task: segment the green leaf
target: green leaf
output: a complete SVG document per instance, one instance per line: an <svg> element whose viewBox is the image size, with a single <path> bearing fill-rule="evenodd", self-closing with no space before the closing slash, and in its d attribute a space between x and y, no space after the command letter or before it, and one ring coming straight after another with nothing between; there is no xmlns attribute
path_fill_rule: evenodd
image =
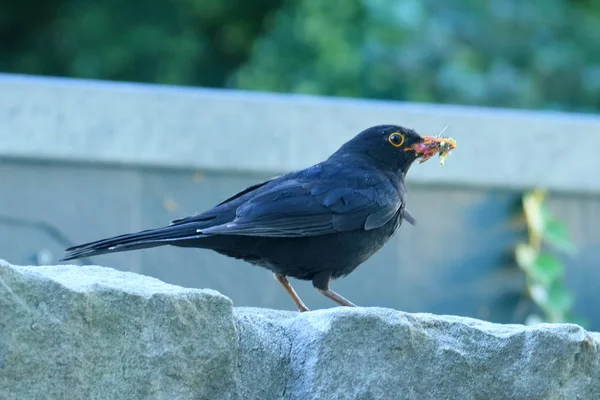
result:
<svg viewBox="0 0 600 400"><path fill-rule="evenodd" d="M543 227L545 228L547 224L550 220L552 218L550 213L546 205L542 204L540 204L540 212L543 223Z"/></svg>
<svg viewBox="0 0 600 400"><path fill-rule="evenodd" d="M534 284L528 287L528 291L529 289L529 294L532 300L541 307L544 307L548 300L548 293L546 287L540 284Z"/></svg>
<svg viewBox="0 0 600 400"><path fill-rule="evenodd" d="M518 243L515 249L515 257L518 267L527 272L531 271L531 267L534 263L537 257L537 253L533 247L526 243Z"/></svg>
<svg viewBox="0 0 600 400"><path fill-rule="evenodd" d="M546 214L542 205L545 195L543 191L537 189L526 194L523 198L523 208L525 216L527 220L527 224L532 233L537 237L541 237L543 233L547 215L547 211Z"/></svg>
<svg viewBox="0 0 600 400"><path fill-rule="evenodd" d="M562 276L564 269L564 267L558 259L549 253L540 253L531 267L531 274L533 279L545 286L549 286L556 280Z"/></svg>
<svg viewBox="0 0 600 400"><path fill-rule="evenodd" d="M564 223L553 219L552 219L547 222L545 227L544 234L544 240L556 248L567 253L571 254L575 253L575 246L569 241L567 229Z"/></svg>
<svg viewBox="0 0 600 400"><path fill-rule="evenodd" d="M556 281L550 288L548 292L547 307L553 311L553 312L563 314L572 307L574 301L573 297L561 281Z"/></svg>

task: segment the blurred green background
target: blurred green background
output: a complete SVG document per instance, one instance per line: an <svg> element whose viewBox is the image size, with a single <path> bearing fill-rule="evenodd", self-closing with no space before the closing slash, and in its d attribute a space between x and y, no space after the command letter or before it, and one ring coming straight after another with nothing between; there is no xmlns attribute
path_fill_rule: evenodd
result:
<svg viewBox="0 0 600 400"><path fill-rule="evenodd" d="M600 111L600 2L588 0L547 0L543 2L452 0L441 1L423 0L214 0L146 1L32 0L28 2L4 2L0 16L0 71L31 74L245 89L412 101L590 112Z"/></svg>

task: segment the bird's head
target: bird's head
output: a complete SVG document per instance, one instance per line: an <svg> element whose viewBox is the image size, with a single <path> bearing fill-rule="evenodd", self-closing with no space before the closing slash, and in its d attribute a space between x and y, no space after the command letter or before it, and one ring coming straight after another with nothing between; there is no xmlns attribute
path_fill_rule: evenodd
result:
<svg viewBox="0 0 600 400"><path fill-rule="evenodd" d="M378 125L366 129L344 144L334 155L340 155L351 154L365 158L376 163L379 168L405 174L414 161L418 160L423 163L438 153L440 157L440 163L443 164L444 159L456 146L456 142L451 138L446 138L439 136L420 136L414 130L395 125Z"/></svg>

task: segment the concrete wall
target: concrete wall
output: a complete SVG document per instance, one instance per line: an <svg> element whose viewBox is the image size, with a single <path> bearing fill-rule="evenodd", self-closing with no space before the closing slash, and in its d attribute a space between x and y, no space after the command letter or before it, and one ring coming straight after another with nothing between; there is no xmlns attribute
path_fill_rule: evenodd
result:
<svg viewBox="0 0 600 400"><path fill-rule="evenodd" d="M600 146L600 118L590 116L338 99L17 76L0 74L0 257L15 264L52 263L61 257L64 247L117 234L164 225L171 219L202 211L249 184L321 160L360 130L378 123L397 123L411 127L423 134L435 134L448 124L447 133L457 139L458 148L441 169L436 161L414 166L409 173L409 209L418 218L418 227L404 226L390 244L348 277L331 286L360 305L383 305L403 310L458 314L503 322L520 322L527 310L519 305L523 288L521 273L512 266L511 249L523 233L519 224L511 217L522 190L538 185L551 189L550 206L567 224L580 251L567 261L567 282L577 295L577 311L590 319L592 329L600 330L600 300L596 294L600 275L600 181L595 153ZM293 309L291 302L267 271L207 251L167 247L98 257L83 261L143 273L182 286L217 289L241 305ZM333 304L315 293L309 283L293 282L300 294L311 308L329 307Z"/></svg>

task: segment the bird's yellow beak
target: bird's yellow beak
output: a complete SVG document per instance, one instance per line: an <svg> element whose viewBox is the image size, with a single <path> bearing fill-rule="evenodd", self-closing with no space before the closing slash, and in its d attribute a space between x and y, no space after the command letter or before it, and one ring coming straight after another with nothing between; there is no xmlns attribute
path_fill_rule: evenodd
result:
<svg viewBox="0 0 600 400"><path fill-rule="evenodd" d="M440 165L444 165L445 157L456 148L456 142L453 138L449 138L428 136L422 136L423 140L420 142L406 148L405 151L414 151L420 159L419 163L423 163L435 155L439 153L440 161Z"/></svg>

